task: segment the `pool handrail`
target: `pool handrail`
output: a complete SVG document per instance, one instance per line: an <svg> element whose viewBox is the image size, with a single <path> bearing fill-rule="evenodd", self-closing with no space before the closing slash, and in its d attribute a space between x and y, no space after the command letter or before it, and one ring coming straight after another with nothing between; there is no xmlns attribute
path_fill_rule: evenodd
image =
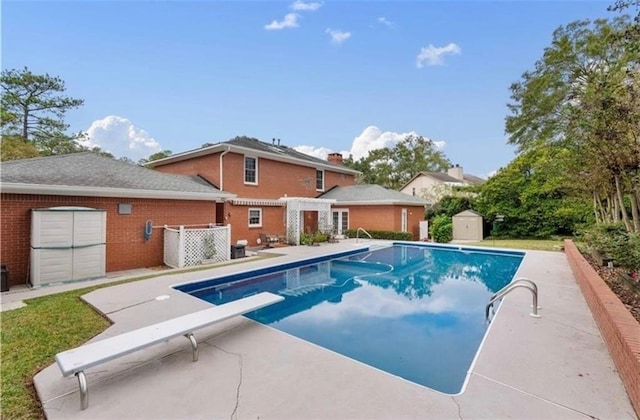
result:
<svg viewBox="0 0 640 420"><path fill-rule="evenodd" d="M359 243L359 234L361 231L366 234L369 238L371 240L373 239L371 234L364 229L365 228L359 227L358 228L356 232L356 243Z"/></svg>
<svg viewBox="0 0 640 420"><path fill-rule="evenodd" d="M532 311L529 315L539 319L538 308L539 310L538 301L538 289L536 284L531 280L524 278L519 278L504 287L491 297L485 309L485 321L490 321L489 314L490 309L492 309L495 302L513 290L520 287L529 290L532 295Z"/></svg>

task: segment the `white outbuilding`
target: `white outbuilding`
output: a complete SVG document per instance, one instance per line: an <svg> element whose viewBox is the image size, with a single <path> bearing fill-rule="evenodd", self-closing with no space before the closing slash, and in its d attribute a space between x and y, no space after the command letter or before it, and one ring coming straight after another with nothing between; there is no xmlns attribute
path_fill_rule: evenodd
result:
<svg viewBox="0 0 640 420"><path fill-rule="evenodd" d="M453 228L453 240L458 240L481 241L483 238L483 216L479 213L472 210L465 210L453 216L452 220Z"/></svg>

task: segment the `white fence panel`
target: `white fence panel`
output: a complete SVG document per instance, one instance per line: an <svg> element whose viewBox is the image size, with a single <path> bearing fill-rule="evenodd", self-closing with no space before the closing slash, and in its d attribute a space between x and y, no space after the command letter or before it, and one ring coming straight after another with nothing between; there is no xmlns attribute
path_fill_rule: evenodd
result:
<svg viewBox="0 0 640 420"><path fill-rule="evenodd" d="M165 227L164 260L166 265L177 268L228 261L230 258L230 226L222 226L203 229L186 229L182 227L178 230Z"/></svg>

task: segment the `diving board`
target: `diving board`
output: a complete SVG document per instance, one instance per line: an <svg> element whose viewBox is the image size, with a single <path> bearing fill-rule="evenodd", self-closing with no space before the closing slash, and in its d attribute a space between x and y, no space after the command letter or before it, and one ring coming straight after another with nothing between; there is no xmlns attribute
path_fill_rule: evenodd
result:
<svg viewBox="0 0 640 420"><path fill-rule="evenodd" d="M84 370L126 355L178 336L182 335L191 341L194 362L198 360L198 345L193 333L194 331L243 314L257 310L284 300L284 297L267 292L264 292L221 305L182 316L84 345L57 354L55 358L58 366L65 377L75 375L78 379L81 398L81 410L88 408L88 387Z"/></svg>

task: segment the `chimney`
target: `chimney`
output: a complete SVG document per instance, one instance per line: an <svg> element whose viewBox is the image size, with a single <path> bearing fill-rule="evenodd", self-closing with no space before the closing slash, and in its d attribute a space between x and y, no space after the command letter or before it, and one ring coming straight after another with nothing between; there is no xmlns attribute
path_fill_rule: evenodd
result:
<svg viewBox="0 0 640 420"><path fill-rule="evenodd" d="M461 181L463 180L463 168L457 164L456 165L448 169L448 175Z"/></svg>
<svg viewBox="0 0 640 420"><path fill-rule="evenodd" d="M332 164L337 165L343 166L343 157L341 153L329 153L327 157L327 161Z"/></svg>

